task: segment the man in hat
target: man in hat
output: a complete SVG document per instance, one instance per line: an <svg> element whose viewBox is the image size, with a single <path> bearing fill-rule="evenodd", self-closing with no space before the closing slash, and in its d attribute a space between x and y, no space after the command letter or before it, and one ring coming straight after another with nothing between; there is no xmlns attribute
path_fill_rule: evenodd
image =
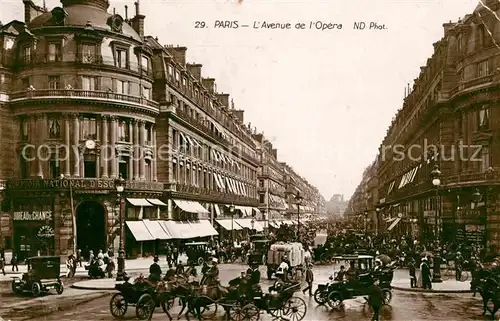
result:
<svg viewBox="0 0 500 321"><path fill-rule="evenodd" d="M372 321L376 321L380 320L380 310L384 303L384 295L380 287L379 286L379 281L378 279L374 279L373 283L368 292L369 293L368 302L368 303L373 310L374 314L373 313Z"/></svg>
<svg viewBox="0 0 500 321"><path fill-rule="evenodd" d="M308 290L309 296L313 296L312 289L314 277L314 274L312 270L313 264L309 262L310 263L307 263L306 273L306 277L305 278L308 285L305 289L302 290L303 294L305 294Z"/></svg>
<svg viewBox="0 0 500 321"><path fill-rule="evenodd" d="M156 255L155 254L153 263L150 267L149 270L149 274L150 274L148 278L151 282L158 282L161 280L161 276L162 272L161 268L158 263L159 259L160 258Z"/></svg>
<svg viewBox="0 0 500 321"><path fill-rule="evenodd" d="M430 266L428 262L428 258L424 257L420 266L422 283L422 288L431 290L432 289L431 276Z"/></svg>
<svg viewBox="0 0 500 321"><path fill-rule="evenodd" d="M213 285L218 283L219 279L219 275L218 262L217 258L212 258L212 265L210 269L207 273L206 284L209 285Z"/></svg>

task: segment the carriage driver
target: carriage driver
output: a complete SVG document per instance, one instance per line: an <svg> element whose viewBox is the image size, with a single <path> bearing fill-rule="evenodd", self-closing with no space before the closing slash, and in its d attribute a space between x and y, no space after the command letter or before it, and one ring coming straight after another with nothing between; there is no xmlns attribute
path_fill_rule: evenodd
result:
<svg viewBox="0 0 500 321"><path fill-rule="evenodd" d="M156 255L155 254L153 265L152 263L149 269L149 275L148 279L152 282L158 282L161 280L161 276L162 272L161 268L158 263L159 261L159 257Z"/></svg>
<svg viewBox="0 0 500 321"><path fill-rule="evenodd" d="M207 272L206 276L206 284L209 285L214 285L218 283L219 279L219 275L218 262L217 258L212 258L212 265L209 271Z"/></svg>
<svg viewBox="0 0 500 321"><path fill-rule="evenodd" d="M246 271L248 278L249 276L251 286L254 286L259 284L260 282L261 274L259 270L259 265L257 262L253 261L252 263L251 261L250 268Z"/></svg>

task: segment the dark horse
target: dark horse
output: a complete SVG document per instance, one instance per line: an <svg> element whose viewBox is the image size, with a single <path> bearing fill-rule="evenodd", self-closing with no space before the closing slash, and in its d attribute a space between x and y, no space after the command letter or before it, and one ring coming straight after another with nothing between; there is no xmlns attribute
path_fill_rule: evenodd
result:
<svg viewBox="0 0 500 321"><path fill-rule="evenodd" d="M483 303L483 315L486 315L486 312L489 312L491 315L491 319L494 320L495 319L495 315L500 308L500 285L498 281L492 276L488 276L483 278L479 279L475 287L474 291L480 293ZM493 304L493 309L490 309L487 304L491 301Z"/></svg>

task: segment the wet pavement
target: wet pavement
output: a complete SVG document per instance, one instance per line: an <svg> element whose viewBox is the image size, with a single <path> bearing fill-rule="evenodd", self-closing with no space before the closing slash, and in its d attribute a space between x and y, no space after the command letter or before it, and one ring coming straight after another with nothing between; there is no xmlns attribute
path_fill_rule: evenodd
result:
<svg viewBox="0 0 500 321"><path fill-rule="evenodd" d="M394 290L392 303L382 310L382 320L448 320L488 320L482 316L481 301L479 296L474 298L471 294L439 294L406 292ZM55 305L60 304L58 308L41 315L33 305L33 298L20 298L19 305L25 300L24 310L18 305L16 311L10 308L8 316L0 312L0 316L13 321L22 320L90 320L94 321L105 320L113 320L109 310L109 302L111 294L107 292L69 289L71 295L67 299L66 306L64 296L51 295L47 300ZM299 292L295 295L304 299L307 306L307 313L304 320L308 321L319 320L366 320L371 318L371 310L365 303L363 298L345 301L344 305L340 310L332 311L323 306L317 306L313 299ZM221 281L224 285L231 279L236 277L247 268L243 265L234 264L230 265L221 265ZM315 266L315 283L320 283L327 280L333 268L324 266ZM152 320L167 320L167 316L162 312L161 308L157 308ZM135 308L130 306L125 319L135 319ZM398 270L395 278L407 277L407 272ZM274 320L263 311L261 317L262 321ZM272 281L262 280L262 286L265 291ZM174 318L181 308L176 305L171 312ZM223 320L223 311L219 308L218 317ZM2 294L6 289L2 285ZM4 307L3 295L1 307ZM92 294L99 297L93 299ZM186 319L183 315L180 319Z"/></svg>

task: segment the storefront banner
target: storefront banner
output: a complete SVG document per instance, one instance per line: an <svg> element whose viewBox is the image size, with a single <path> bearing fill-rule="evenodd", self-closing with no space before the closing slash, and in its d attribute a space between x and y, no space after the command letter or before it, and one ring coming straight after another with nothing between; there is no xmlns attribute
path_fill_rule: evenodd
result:
<svg viewBox="0 0 500 321"><path fill-rule="evenodd" d="M31 212L21 211L19 212L14 212L13 219L15 221L39 221L52 220L52 211L35 211Z"/></svg>

